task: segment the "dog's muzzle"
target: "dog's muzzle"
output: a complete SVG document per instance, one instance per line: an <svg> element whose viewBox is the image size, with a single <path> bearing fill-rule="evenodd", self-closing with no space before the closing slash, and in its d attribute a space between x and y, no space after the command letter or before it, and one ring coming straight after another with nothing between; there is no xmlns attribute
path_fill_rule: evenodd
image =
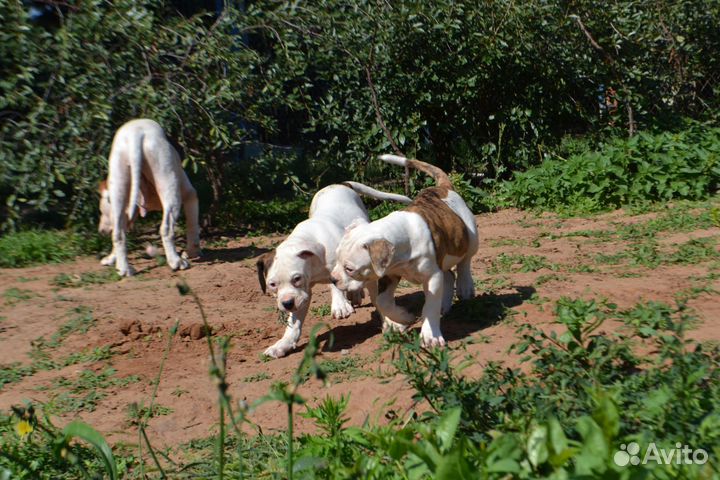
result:
<svg viewBox="0 0 720 480"><path fill-rule="evenodd" d="M294 300L291 299L286 301L281 302L282 307L286 310L289 311L291 311L294 307Z"/></svg>

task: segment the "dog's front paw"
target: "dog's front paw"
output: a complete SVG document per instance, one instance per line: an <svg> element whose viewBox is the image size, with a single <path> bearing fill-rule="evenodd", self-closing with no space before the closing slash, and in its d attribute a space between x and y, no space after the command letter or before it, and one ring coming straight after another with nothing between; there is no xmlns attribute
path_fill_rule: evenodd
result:
<svg viewBox="0 0 720 480"><path fill-rule="evenodd" d="M177 260L171 261L167 261L170 266L172 270L184 270L189 268L190 264L186 259L178 257Z"/></svg>
<svg viewBox="0 0 720 480"><path fill-rule="evenodd" d="M113 254L109 254L101 259L100 263L104 266L110 266L114 265L116 260L116 256Z"/></svg>
<svg viewBox="0 0 720 480"><path fill-rule="evenodd" d="M408 329L408 325L399 324L393 321L387 317L384 317L383 322L382 329L383 333L390 331L395 331L403 333Z"/></svg>
<svg viewBox="0 0 720 480"><path fill-rule="evenodd" d="M285 356L291 351L295 348L295 344L286 342L281 340L265 350L263 354L266 356L273 358L280 358Z"/></svg>
<svg viewBox="0 0 720 480"><path fill-rule="evenodd" d="M343 299L341 300L333 300L331 307L332 316L337 319L341 319L349 317L353 312L354 314L354 309L348 300Z"/></svg>
<svg viewBox="0 0 720 480"><path fill-rule="evenodd" d="M360 290L347 291L346 296L351 305L356 306L360 306L364 297L364 289L358 289Z"/></svg>
<svg viewBox="0 0 720 480"><path fill-rule="evenodd" d="M445 339L443 337L440 331L439 326L435 327L431 325L427 320L422 325L420 334L422 346L427 348L438 347L442 347L446 345Z"/></svg>

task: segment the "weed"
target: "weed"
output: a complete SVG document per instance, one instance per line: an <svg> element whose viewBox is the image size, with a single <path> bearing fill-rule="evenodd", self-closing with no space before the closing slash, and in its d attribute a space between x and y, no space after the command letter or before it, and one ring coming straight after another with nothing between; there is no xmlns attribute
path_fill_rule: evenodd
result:
<svg viewBox="0 0 720 480"><path fill-rule="evenodd" d="M549 262L546 257L537 255L509 254L501 253L493 260L491 265L488 269L488 273L492 274L514 272L528 273L529 272L535 272L542 269L547 269L555 271L559 269L558 265Z"/></svg>
<svg viewBox="0 0 720 480"><path fill-rule="evenodd" d="M311 312L314 316L321 317L325 317L330 315L331 313L331 309L330 305L326 304L324 304L317 307L315 307L311 308Z"/></svg>
<svg viewBox="0 0 720 480"><path fill-rule="evenodd" d="M122 278L117 273L115 269L105 269L99 272L85 272L78 274L71 274L61 273L55 276L51 282L52 285L64 288L77 288L92 285L102 284L114 282L119 280Z"/></svg>
<svg viewBox="0 0 720 480"><path fill-rule="evenodd" d="M552 274L544 274L537 277L533 285L540 286L549 282L564 281L566 278L566 276L554 273Z"/></svg>
<svg viewBox="0 0 720 480"><path fill-rule="evenodd" d="M3 293L3 297L5 300L5 305L11 306L16 304L22 301L30 299L38 295L30 290L25 289L21 289L13 287L6 289Z"/></svg>
<svg viewBox="0 0 720 480"><path fill-rule="evenodd" d="M345 355L337 359L330 359L324 360L319 363L319 368L327 375L337 382L367 376L371 374L361 367L365 363L357 355Z"/></svg>
<svg viewBox="0 0 720 480"><path fill-rule="evenodd" d="M259 373L247 376L242 379L243 382L248 383L258 382L272 378L271 375L266 372L261 372Z"/></svg>
<svg viewBox="0 0 720 480"><path fill-rule="evenodd" d="M103 390L113 387L123 387L141 380L135 375L119 378L113 377L117 372L112 368L107 368L99 373L89 370L83 370L76 379L61 378L54 380L52 386L53 394L47 406L47 412L58 414L72 413L82 411L94 411L99 401L108 396ZM65 390L60 393L56 393L60 390Z"/></svg>

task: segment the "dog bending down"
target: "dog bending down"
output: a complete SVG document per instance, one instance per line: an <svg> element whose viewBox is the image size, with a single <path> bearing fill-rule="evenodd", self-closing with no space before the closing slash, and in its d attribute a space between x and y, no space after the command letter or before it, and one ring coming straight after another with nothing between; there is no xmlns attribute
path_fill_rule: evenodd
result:
<svg viewBox="0 0 720 480"><path fill-rule="evenodd" d="M382 192L355 182L346 182L342 184L331 185L320 190L311 201L309 218L298 224L288 237L276 249L261 256L257 261L258 279L263 292L269 291L277 297L278 309L289 314L285 332L282 338L264 351L265 355L278 358L286 355L295 348L301 334L302 326L310 305L313 285L319 283L330 284L330 274L336 262L335 254L338 244L346 229L352 225L369 223L368 214L358 193L377 199L394 201L409 204L411 200L405 196ZM359 305L363 295L364 284L359 283L346 295L334 285L330 285L332 317L346 319L354 310L352 304ZM373 281L366 285L373 303L377 292L377 282Z"/></svg>
<svg viewBox="0 0 720 480"><path fill-rule="evenodd" d="M425 346L441 346L445 344L440 327L440 316L451 308L455 291L461 300L472 298L475 294L471 270L471 261L478 248L478 233L473 214L462 199L453 189L452 183L444 171L427 163L394 155L383 155L379 159L392 164L414 168L429 175L436 181L436 186L422 190L409 206L372 223L357 225L347 231L338 248L336 264L332 272L332 282L342 290L354 289L358 283L379 280L380 289L375 305L383 316L384 328L404 329L415 321L414 316L395 303L394 292L401 278L424 286L425 302L422 313L421 339Z"/></svg>
<svg viewBox="0 0 720 480"><path fill-rule="evenodd" d="M179 154L169 141L160 125L150 119L137 119L128 122L119 128L114 137L109 158L108 178L99 186L101 215L98 232L111 234L113 243L112 252L100 261L104 265L114 265L121 276L131 276L134 272L127 259L126 234L137 213L144 217L148 211L163 211L160 233L168 265L174 270L189 268L189 263L176 252L174 241L174 228L182 207L185 213L187 236L187 256L191 258L200 255L200 251L197 195L182 167Z"/></svg>

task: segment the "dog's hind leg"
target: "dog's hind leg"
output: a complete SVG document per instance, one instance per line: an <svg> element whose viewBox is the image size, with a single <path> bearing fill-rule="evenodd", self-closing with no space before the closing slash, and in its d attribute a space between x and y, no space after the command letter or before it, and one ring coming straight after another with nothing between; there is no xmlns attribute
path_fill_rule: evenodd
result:
<svg viewBox="0 0 720 480"><path fill-rule="evenodd" d="M189 263L184 259L179 256L175 248L174 237L175 224L179 211L178 207L174 205L170 205L169 207L163 210L163 216L160 229L160 234L162 241L168 265L174 270L189 268Z"/></svg>
<svg viewBox="0 0 720 480"><path fill-rule="evenodd" d="M441 314L447 313L451 310L454 296L455 276L452 271L449 270L444 272L444 280L443 293Z"/></svg>
<svg viewBox="0 0 720 480"><path fill-rule="evenodd" d="M197 194L194 188L187 181L183 193L183 206L186 222L186 235L187 241L186 252L189 258L195 258L201 256L200 241L199 212L199 206Z"/></svg>
<svg viewBox="0 0 720 480"><path fill-rule="evenodd" d="M457 295L460 300L466 300L474 298L475 292L474 282L472 277L471 264L471 256L468 256L457 265L457 272L456 287Z"/></svg>

